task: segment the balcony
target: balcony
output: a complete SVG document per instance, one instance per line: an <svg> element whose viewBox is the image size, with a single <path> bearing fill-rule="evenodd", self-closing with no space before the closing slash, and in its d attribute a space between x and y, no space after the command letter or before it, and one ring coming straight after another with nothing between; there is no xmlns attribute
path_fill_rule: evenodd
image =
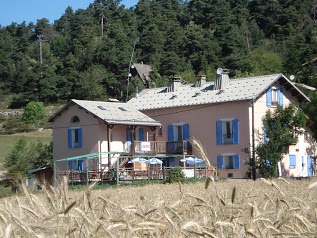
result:
<svg viewBox="0 0 317 238"><path fill-rule="evenodd" d="M166 142L166 149L167 147L166 153L173 154L191 154L192 152L192 146L190 142L188 141L175 141L173 142Z"/></svg>
<svg viewBox="0 0 317 238"><path fill-rule="evenodd" d="M132 146L131 144L132 151L131 149L129 152L139 153L158 154L191 154L192 152L192 147L190 142L188 141L177 141L173 142L157 141L134 141Z"/></svg>
<svg viewBox="0 0 317 238"><path fill-rule="evenodd" d="M158 154L165 154L166 152L166 142L164 141L134 141L133 144L134 151L130 151L132 152L139 153Z"/></svg>

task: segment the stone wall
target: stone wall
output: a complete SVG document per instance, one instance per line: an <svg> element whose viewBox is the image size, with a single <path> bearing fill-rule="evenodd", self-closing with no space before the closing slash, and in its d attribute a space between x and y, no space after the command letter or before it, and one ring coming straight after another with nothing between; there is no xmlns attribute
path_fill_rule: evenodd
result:
<svg viewBox="0 0 317 238"><path fill-rule="evenodd" d="M23 113L23 111L0 111L0 116L16 116L24 114Z"/></svg>

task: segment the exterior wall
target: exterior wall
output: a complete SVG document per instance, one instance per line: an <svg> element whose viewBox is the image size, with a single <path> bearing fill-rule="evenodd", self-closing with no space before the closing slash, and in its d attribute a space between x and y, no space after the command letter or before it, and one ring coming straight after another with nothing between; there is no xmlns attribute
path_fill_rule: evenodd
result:
<svg viewBox="0 0 317 238"><path fill-rule="evenodd" d="M312 150L313 146L315 145L311 135L312 135L310 128L306 127L305 129L305 133L298 138L298 144L290 146L289 150L289 154L286 154L281 162L281 168L282 176L301 177L308 176L307 169L307 156L311 156L315 154ZM255 122L255 138L256 146L260 141L261 143L264 141L263 134L263 126L262 119L265 115L268 110L275 110L277 106L270 106L272 107L266 105L266 93L263 93L256 101L254 105ZM292 101L295 105L299 105L297 99L291 95L291 93L284 88L283 91L283 107L287 107ZM289 155L296 155L296 168L289 167ZM302 164L302 155L306 163L303 171ZM283 87L277 82L272 85L278 88Z"/></svg>
<svg viewBox="0 0 317 238"><path fill-rule="evenodd" d="M195 138L201 142L210 161L213 165L217 166L217 156L222 154L231 153L240 154L240 169L227 169L221 170L219 176L223 178L227 178L229 173L232 173L233 178L244 178L250 166L244 164L249 158L249 156L241 151L244 148L250 148L250 137L249 114L250 102L246 101L241 102L232 102L209 105L204 105L154 110L143 111L144 113L156 120L160 121L162 125L162 129L163 133L162 136L157 136L157 141L167 141L168 137L167 132L168 125L175 123L185 123L189 124L189 133L190 139ZM239 144L216 145L216 120L231 118L239 119ZM200 156L193 147L193 154L200 158Z"/></svg>
<svg viewBox="0 0 317 238"><path fill-rule="evenodd" d="M52 125L53 129L53 156L54 160L58 160L66 158L85 154L94 153L99 151L98 144L98 140L99 134L102 130L102 122L85 111L86 110L81 109L76 105L69 105L68 110L64 110L60 116L56 116ZM78 127L82 128L82 148L68 148L68 127ZM68 169L68 162L59 162L55 164L59 170L64 170ZM73 116L79 116L80 122L73 123L72 120ZM106 138L106 133L103 137Z"/></svg>
<svg viewBox="0 0 317 238"><path fill-rule="evenodd" d="M99 152L108 152L108 138L107 125L101 120L88 113L84 109L80 109L77 105L70 104L68 109L63 111L60 116L55 116L53 124L53 156L54 160L58 160L71 157ZM127 142L126 125L115 125L111 130L111 138L110 150L113 152L128 152L129 143ZM78 127L82 129L82 148L68 148L68 127ZM96 169L98 163L100 169L108 169L108 155L106 154L101 156L94 161L90 160L89 165L89 169ZM152 133L149 127L143 125L144 135L144 140L153 139ZM68 170L68 162L58 162L56 164L58 170ZM111 163L114 167L114 165L119 155L110 155ZM72 122L73 116L78 116L80 122ZM84 160L83 168L85 171L86 165ZM141 127L137 127L138 130Z"/></svg>

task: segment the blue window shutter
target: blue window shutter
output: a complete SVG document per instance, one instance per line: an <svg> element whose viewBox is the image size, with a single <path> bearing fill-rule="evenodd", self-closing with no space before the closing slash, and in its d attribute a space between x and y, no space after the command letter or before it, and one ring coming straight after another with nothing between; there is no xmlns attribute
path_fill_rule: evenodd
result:
<svg viewBox="0 0 317 238"><path fill-rule="evenodd" d="M272 92L271 88L268 88L266 91L266 105L268 106L272 106Z"/></svg>
<svg viewBox="0 0 317 238"><path fill-rule="evenodd" d="M233 157L234 159L233 164L233 168L236 169L240 169L240 158L239 154L235 154Z"/></svg>
<svg viewBox="0 0 317 238"><path fill-rule="evenodd" d="M239 121L238 119L234 119L232 123L233 131L233 144L239 144Z"/></svg>
<svg viewBox="0 0 317 238"><path fill-rule="evenodd" d="M131 136L130 129L128 128L126 128L126 139L127 141L131 141Z"/></svg>
<svg viewBox="0 0 317 238"><path fill-rule="evenodd" d="M79 128L78 131L78 147L81 148L82 148L82 128Z"/></svg>
<svg viewBox="0 0 317 238"><path fill-rule="evenodd" d="M304 156L302 156L302 171L304 171L305 166L304 165L305 161L304 160Z"/></svg>
<svg viewBox="0 0 317 238"><path fill-rule="evenodd" d="M168 142L170 142L174 141L174 136L173 125L168 125Z"/></svg>
<svg viewBox="0 0 317 238"><path fill-rule="evenodd" d="M139 141L144 141L144 129L143 128L139 128Z"/></svg>
<svg viewBox="0 0 317 238"><path fill-rule="evenodd" d="M223 144L222 141L222 121L216 121L216 139L217 145L221 145Z"/></svg>
<svg viewBox="0 0 317 238"><path fill-rule="evenodd" d="M283 88L279 88L279 106L283 106Z"/></svg>
<svg viewBox="0 0 317 238"><path fill-rule="evenodd" d="M68 131L68 148L73 148L72 141L72 129L69 128Z"/></svg>
<svg viewBox="0 0 317 238"><path fill-rule="evenodd" d="M83 170L83 160L78 160L78 170L81 171Z"/></svg>
<svg viewBox="0 0 317 238"><path fill-rule="evenodd" d="M68 161L68 164L69 170L73 170L73 161Z"/></svg>
<svg viewBox="0 0 317 238"><path fill-rule="evenodd" d="M289 167L296 167L296 155L289 155Z"/></svg>
<svg viewBox="0 0 317 238"><path fill-rule="evenodd" d="M223 168L223 156L222 155L218 155L217 158L217 168L220 170L224 169Z"/></svg>
<svg viewBox="0 0 317 238"><path fill-rule="evenodd" d="M308 155L307 158L307 166L308 176L312 176L313 174L313 162L312 157Z"/></svg>
<svg viewBox="0 0 317 238"><path fill-rule="evenodd" d="M183 127L183 140L189 140L189 124L184 124Z"/></svg>

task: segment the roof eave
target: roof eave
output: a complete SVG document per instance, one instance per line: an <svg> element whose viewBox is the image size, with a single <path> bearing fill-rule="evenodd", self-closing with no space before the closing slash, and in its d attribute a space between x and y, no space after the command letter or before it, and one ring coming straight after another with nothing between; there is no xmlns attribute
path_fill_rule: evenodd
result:
<svg viewBox="0 0 317 238"><path fill-rule="evenodd" d="M285 82L280 85L282 85L284 86L286 90L290 90L291 88L295 89L295 91L299 94L296 94L292 93L292 95L301 99L300 101L303 102L305 101L310 102L310 99L299 89L290 81L282 74L281 74L273 81L262 91L258 94L254 95L254 99L256 99L261 95L266 92L267 88L271 87L274 83L280 79L283 79Z"/></svg>
<svg viewBox="0 0 317 238"><path fill-rule="evenodd" d="M69 100L67 104L66 104L51 116L48 120L48 122L53 122L55 117L62 113L68 106L76 102L72 101L74 100L70 100L70 102Z"/></svg>

